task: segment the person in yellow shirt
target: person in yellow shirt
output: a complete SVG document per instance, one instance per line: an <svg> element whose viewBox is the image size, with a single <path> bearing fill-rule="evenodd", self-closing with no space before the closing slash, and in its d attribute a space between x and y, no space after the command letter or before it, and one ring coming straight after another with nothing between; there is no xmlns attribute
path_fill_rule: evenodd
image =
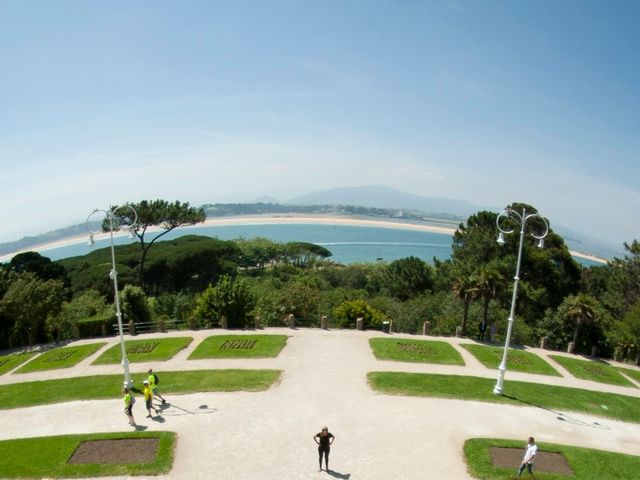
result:
<svg viewBox="0 0 640 480"><path fill-rule="evenodd" d="M155 375L151 367L148 371L149 376L148 379L150 386L154 396L159 398L162 402L162 404L166 404L166 401L159 392L158 387L158 378L156 374Z"/></svg>
<svg viewBox="0 0 640 480"><path fill-rule="evenodd" d="M136 425L132 412L132 408L134 403L135 403L135 399L133 395L128 388L124 387L122 391L124 403L125 406L124 411L127 416L129 420L129 424L133 426L137 426Z"/></svg>
<svg viewBox="0 0 640 480"><path fill-rule="evenodd" d="M151 412L152 408L155 411L156 415L159 415L159 411L152 405L153 396L153 392L150 386L150 382L148 380L144 380L143 383L144 386L143 391L145 402L148 413L147 418L152 418Z"/></svg>

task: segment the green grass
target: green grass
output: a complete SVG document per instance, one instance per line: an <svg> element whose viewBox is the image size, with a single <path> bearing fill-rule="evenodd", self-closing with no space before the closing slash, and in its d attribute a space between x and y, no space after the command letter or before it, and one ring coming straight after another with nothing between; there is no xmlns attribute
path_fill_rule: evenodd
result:
<svg viewBox="0 0 640 480"><path fill-rule="evenodd" d="M106 342L96 343L58 348L44 352L33 360L18 369L13 373L24 373L47 370L69 368L74 366L106 345Z"/></svg>
<svg viewBox="0 0 640 480"><path fill-rule="evenodd" d="M616 369L625 374L637 382L640 382L640 370L636 370L632 369L618 367L620 368Z"/></svg>
<svg viewBox="0 0 640 480"><path fill-rule="evenodd" d="M507 370L545 375L562 376L553 367L539 356L527 351L510 348L508 353L507 362ZM497 369L502 360L503 348L499 347L494 347L472 344L461 344L461 346L467 350L483 364L487 368Z"/></svg>
<svg viewBox="0 0 640 480"><path fill-rule="evenodd" d="M79 400L107 399L119 397L123 379L122 375L97 375L89 377L82 377L0 385L0 409L6 409ZM281 370L220 370L209 370L160 372L161 382L160 389L163 396L196 392L225 391L264 391L280 379ZM140 388L143 380L148 376L145 372L131 374L134 381L134 390Z"/></svg>
<svg viewBox="0 0 640 480"><path fill-rule="evenodd" d="M198 345L188 358L191 360L197 359L228 358L254 358L277 357L280 352L285 345L287 340L287 335L214 335L207 338Z"/></svg>
<svg viewBox="0 0 640 480"><path fill-rule="evenodd" d="M180 351L185 348L193 341L193 337L170 337L168 338L155 338L143 340L125 340L125 347L128 359L130 363L138 363L150 361L165 361L170 359ZM110 364L119 364L121 361L121 345L117 343L102 354L92 363L93 365Z"/></svg>
<svg viewBox="0 0 640 480"><path fill-rule="evenodd" d="M134 433L106 433L79 435L69 435L0 441L0 478L57 478L132 475L156 475L168 473L173 465L173 454L176 434L172 432L138 432ZM66 463L81 442L89 440L118 439L128 439L130 438L159 438L159 444L155 462L149 463L105 464L70 464Z"/></svg>
<svg viewBox="0 0 640 480"><path fill-rule="evenodd" d="M458 351L447 342L424 340L377 338L370 338L369 343L377 360L388 360L410 362L434 363L441 364L464 365L464 361Z"/></svg>
<svg viewBox="0 0 640 480"><path fill-rule="evenodd" d="M33 353L23 353L0 356L0 376L12 370L23 363L32 358L36 353L32 352Z"/></svg>
<svg viewBox="0 0 640 480"><path fill-rule="evenodd" d="M393 372L371 372L367 374L372 389L385 393L416 396L461 399L535 407L565 411L581 412L608 418L640 423L640 398L611 393L507 380L504 385L504 395L493 395L494 379L464 376Z"/></svg>
<svg viewBox="0 0 640 480"><path fill-rule="evenodd" d="M577 359L563 356L551 355L550 358L557 362L570 372L575 377L581 379L589 380L601 383L632 387L634 386L631 382L621 375L614 367L600 362L594 361Z"/></svg>
<svg viewBox="0 0 640 480"><path fill-rule="evenodd" d="M564 480L569 479L592 480L637 480L640 467L640 457L610 452L563 445L544 443L538 443L539 452L543 455L544 451L555 452L562 454L573 471L573 476L536 472L534 465L535 478L541 480ZM492 465L489 448L493 446L502 447L512 447L520 449L524 452L524 440L518 441L499 439L468 439L463 446L469 472L476 478L484 480L504 480L514 478L518 465L514 465L512 469L496 467ZM525 472L521 478L532 478Z"/></svg>

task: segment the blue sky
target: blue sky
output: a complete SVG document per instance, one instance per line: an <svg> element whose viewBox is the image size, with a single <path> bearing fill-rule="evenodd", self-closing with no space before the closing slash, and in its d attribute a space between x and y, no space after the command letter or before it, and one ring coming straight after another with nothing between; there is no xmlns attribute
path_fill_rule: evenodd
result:
<svg viewBox="0 0 640 480"><path fill-rule="evenodd" d="M2 221L1 242L83 221L93 208L150 198L180 199L195 204L253 200L265 194L283 201L303 193L335 187L382 184L416 194L462 199L484 207L501 207L517 200L533 205L552 222L619 246L640 236L640 1L329 1L161 1L111 2L0 0L0 217Z"/></svg>

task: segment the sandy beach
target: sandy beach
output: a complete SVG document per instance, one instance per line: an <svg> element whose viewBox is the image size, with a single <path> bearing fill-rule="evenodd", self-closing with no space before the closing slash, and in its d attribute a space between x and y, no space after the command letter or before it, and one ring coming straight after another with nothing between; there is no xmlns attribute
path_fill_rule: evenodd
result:
<svg viewBox="0 0 640 480"><path fill-rule="evenodd" d="M236 225L268 225L272 224L315 225L333 225L401 229L438 233L452 235L457 229L453 227L424 223L411 223L406 221L390 219L377 219L347 216L325 215L313 215L282 214L278 215L255 215L209 218L204 222L189 228L197 228ZM0 262L9 262L14 255L27 251L36 251L40 252L56 248L88 242L88 235L70 237L33 246L23 250L0 256ZM574 251L570 251L572 256L604 264L608 261L603 258L586 253ZM96 240L108 238L109 233L98 233L93 235ZM159 231L160 227L149 228L147 232ZM114 233L114 236L125 236L126 232Z"/></svg>

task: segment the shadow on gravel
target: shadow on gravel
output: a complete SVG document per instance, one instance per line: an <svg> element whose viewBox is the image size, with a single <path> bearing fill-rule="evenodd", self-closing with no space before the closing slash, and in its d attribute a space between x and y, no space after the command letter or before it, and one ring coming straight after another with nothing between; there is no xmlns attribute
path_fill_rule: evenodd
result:
<svg viewBox="0 0 640 480"><path fill-rule="evenodd" d="M350 479L350 475L349 473L345 474L340 473L330 469L326 471L329 475L335 478L342 479Z"/></svg>
<svg viewBox="0 0 640 480"><path fill-rule="evenodd" d="M210 407L207 405L199 405L196 409L192 410L187 409L179 406L175 404L171 404L167 403L162 405L162 412L163 416L173 416L188 415L209 414L217 412L217 408ZM170 406L175 411L168 410Z"/></svg>

